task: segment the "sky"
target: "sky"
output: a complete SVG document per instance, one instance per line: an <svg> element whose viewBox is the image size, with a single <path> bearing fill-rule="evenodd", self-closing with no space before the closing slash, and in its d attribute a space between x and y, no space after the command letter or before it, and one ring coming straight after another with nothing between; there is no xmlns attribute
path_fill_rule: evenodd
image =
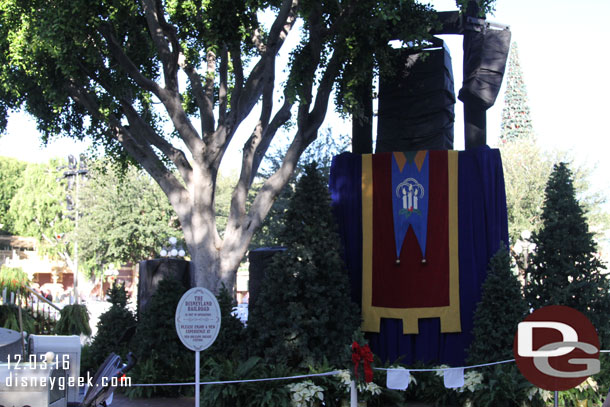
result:
<svg viewBox="0 0 610 407"><path fill-rule="evenodd" d="M487 18L510 26L513 41L518 43L521 67L527 88L534 129L539 143L544 150L558 149L571 152L578 162L586 162L597 167L593 174L593 188L610 191L610 160L607 148L610 144L610 128L607 124L610 114L610 54L607 50L610 37L610 25L606 22L610 12L610 0L497 0L495 13ZM81 152L87 145L64 139L53 142L45 148L41 147L34 121L21 114L14 114L9 117L8 133L0 137L0 156L10 156L29 161L44 161L48 158ZM504 92L504 85L495 104L487 113L488 144L493 147L497 145ZM461 87L462 36L443 36L452 54L456 91ZM461 102L456 104L455 149L463 149L463 113ZM326 122L322 125L343 132L349 131L350 126L329 111ZM249 131L243 131L224 161L231 163L240 162L236 155ZM436 0L431 2L438 11L455 10L455 0Z"/></svg>

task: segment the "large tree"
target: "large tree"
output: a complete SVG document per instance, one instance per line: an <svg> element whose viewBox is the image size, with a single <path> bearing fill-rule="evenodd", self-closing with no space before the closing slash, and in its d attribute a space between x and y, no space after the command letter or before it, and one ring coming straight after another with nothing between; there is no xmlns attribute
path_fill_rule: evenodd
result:
<svg viewBox="0 0 610 407"><path fill-rule="evenodd" d="M526 297L531 307L538 308L548 305L566 305L577 309L586 315L597 329L601 339L607 344L610 327L607 316L610 312L610 284L605 270L605 266L601 261L597 252L597 246L589 229L583 208L577 200L572 174L564 162L554 166L545 190L545 198L542 213L542 227L533 237L536 248L528 268L529 278L526 287Z"/></svg>
<svg viewBox="0 0 610 407"><path fill-rule="evenodd" d="M62 162L58 160L52 160L47 163L29 163L23 174L23 183L21 187L15 194L12 200L7 214L10 219L14 233L20 235L34 237L40 241L42 251L60 256L69 261L68 256L71 251L71 245L68 236L74 229L74 222L68 216L66 209L67 186L62 177Z"/></svg>
<svg viewBox="0 0 610 407"><path fill-rule="evenodd" d="M23 183L23 173L26 167L26 163L20 161L13 158L4 157L0 157L0 233L5 232L12 233L12 228L10 219L8 216L8 211L10 207L10 204L14 196L20 188Z"/></svg>
<svg viewBox="0 0 610 407"><path fill-rule="evenodd" d="M610 216L604 206L607 200L604 191L595 190L591 184L591 178L594 167L587 163L577 163L572 153L567 152L549 151L542 150L531 136L509 140L501 146L507 200L510 241L513 246L520 239L523 231L537 232L543 223L541 218L546 184L555 164L559 162L567 162L573 170L574 186L581 205L584 207L591 230L595 233L596 238L602 238L610 224Z"/></svg>
<svg viewBox="0 0 610 407"><path fill-rule="evenodd" d="M139 261L157 257L170 236L180 237L177 218L167 199L147 173L132 167L122 173L104 160L92 166L87 180L81 188L79 199L80 216L76 232L79 245L79 257L92 271L102 272L105 265L114 264L135 263Z"/></svg>
<svg viewBox="0 0 610 407"><path fill-rule="evenodd" d="M508 60L508 69L506 81L506 89L504 97L504 106L502 112L501 130L500 139L504 142L527 138L533 138L534 134L528 99L526 86L519 59L518 47L516 43L512 43Z"/></svg>
<svg viewBox="0 0 610 407"><path fill-rule="evenodd" d="M146 170L160 186L177 212L195 268L195 283L216 290L222 283L232 287L236 270L255 231L259 228L276 197L289 179L302 152L315 139L326 114L335 83L340 107L354 109L353 89L370 76L362 71L375 64L382 68L389 40L397 37L407 41L425 38L435 18L429 7L412 0L375 1L369 0L316 1L310 0L140 0L53 0L0 0L0 112L0 125L5 126L7 110L22 107L35 117L46 139L58 134L79 138L87 136L116 156L128 157ZM260 114L243 149L240 177L233 191L226 228L222 237L217 229L214 202L219 166L238 127L259 103ZM247 205L248 191L277 129L292 121L292 139L279 169L264 182L251 205ZM302 19L301 42L291 54L289 67L275 66L279 51L298 20ZM289 78L277 81L276 71L287 68Z"/></svg>

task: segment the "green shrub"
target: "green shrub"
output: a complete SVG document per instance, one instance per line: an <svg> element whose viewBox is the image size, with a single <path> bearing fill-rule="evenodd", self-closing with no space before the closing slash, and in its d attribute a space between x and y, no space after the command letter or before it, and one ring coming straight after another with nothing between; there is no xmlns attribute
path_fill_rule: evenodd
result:
<svg viewBox="0 0 610 407"><path fill-rule="evenodd" d="M528 313L528 306L522 294L521 285L512 270L510 257L505 245L501 243L501 247L489 262L487 277L482 287L482 296L474 315L473 341L468 350L468 363L473 364L494 362L513 358L513 340L518 325ZM465 397L476 406L534 406L541 401L538 393L533 393L535 389L520 373L514 363L481 369L478 382L470 387L476 391L467 391Z"/></svg>
<svg viewBox="0 0 610 407"><path fill-rule="evenodd" d="M29 282L29 277L20 267L8 267L3 264L0 268L0 296L6 287L7 293L7 299L10 299L10 294L14 293L16 298L26 292L26 287Z"/></svg>
<svg viewBox="0 0 610 407"><path fill-rule="evenodd" d="M180 299L186 290L182 283L173 278L167 278L159 282L157 289L151 298L146 309L142 314L137 326L137 330L131 345L138 361L131 375L134 383L149 383L190 382L194 381L194 352L184 346L177 335L175 327L175 312ZM163 387L134 387L127 389L127 394L131 397L176 396L184 394L191 394L193 390L192 386L167 386Z"/></svg>
<svg viewBox="0 0 610 407"><path fill-rule="evenodd" d="M244 326L238 318L232 315L232 310L235 305L235 301L227 289L223 286L217 296L220 308L221 316L221 327L215 342L210 348L201 353L201 357L206 358L213 355L217 357L235 360L245 356L246 350L243 345L244 335Z"/></svg>
<svg viewBox="0 0 610 407"><path fill-rule="evenodd" d="M282 381L264 381L266 382L243 383L207 386L203 386L201 396L201 405L205 407L209 406L230 407L236 406L247 407L290 407L290 395L286 385L290 382ZM269 364L259 357L253 357L242 362L225 359L208 358L202 364L202 372L206 372L201 381L218 381L242 379L251 379L290 376L294 374L286 366Z"/></svg>
<svg viewBox="0 0 610 407"><path fill-rule="evenodd" d="M105 292L109 298L111 306L106 312L101 315L97 324L97 332L90 345L87 349L83 349L81 368L83 372L89 371L94 373L110 353L114 352L124 359L129 351L129 338L125 335L136 327L136 319L134 315L127 307L127 295L124 284L115 284Z"/></svg>
<svg viewBox="0 0 610 407"><path fill-rule="evenodd" d="M431 372L411 372L412 380L404 394L405 401L414 401L431 403L436 406L453 406L461 405L460 400L460 393L452 389L447 389L444 385L444 381L443 376L440 371ZM426 369L431 368L431 366L421 363L417 363L409 367L413 369Z"/></svg>
<svg viewBox="0 0 610 407"><path fill-rule="evenodd" d="M0 307L0 327L20 332L19 317L19 308L13 304L5 304ZM36 333L35 321L27 309L21 309L22 322L23 326L23 330L29 334Z"/></svg>
<svg viewBox="0 0 610 407"><path fill-rule="evenodd" d="M81 304L74 304L70 305L66 305L60 312L60 318L55 327L55 334L60 335L82 335L90 336L92 332L89 322L89 313L85 305Z"/></svg>

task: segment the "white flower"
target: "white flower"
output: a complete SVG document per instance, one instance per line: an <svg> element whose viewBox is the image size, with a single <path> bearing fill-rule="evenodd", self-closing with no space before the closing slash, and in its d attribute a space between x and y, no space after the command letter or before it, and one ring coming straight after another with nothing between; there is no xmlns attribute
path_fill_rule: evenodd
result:
<svg viewBox="0 0 610 407"><path fill-rule="evenodd" d="M553 397L553 393L549 391L541 389L536 387L532 387L528 392L527 395L529 400L531 401L536 394L536 393L540 393L541 397L545 403L549 401Z"/></svg>
<svg viewBox="0 0 610 407"><path fill-rule="evenodd" d="M594 391L597 392L598 388L598 385L596 381L591 377L590 377L575 388L579 391L582 392L590 388Z"/></svg>
<svg viewBox="0 0 610 407"><path fill-rule="evenodd" d="M465 373L464 378L464 385L457 390L460 392L467 390L473 393L477 388L483 381L483 375L475 370L470 370Z"/></svg>
<svg viewBox="0 0 610 407"><path fill-rule="evenodd" d="M441 365L436 368L440 370L436 370L435 373L438 376L443 377L444 375L444 370L451 368L447 365Z"/></svg>
<svg viewBox="0 0 610 407"><path fill-rule="evenodd" d="M358 386L358 391L362 393L368 392L369 393L374 396L381 394L382 390L382 388L373 382L372 382L364 384L359 382Z"/></svg>
<svg viewBox="0 0 610 407"><path fill-rule="evenodd" d="M324 389L320 386L315 385L312 381L308 380L306 381L287 385L287 386L291 393L291 403L293 407L311 407L317 399L323 402L324 398L323 393Z"/></svg>
<svg viewBox="0 0 610 407"><path fill-rule="evenodd" d="M341 382L346 388L345 390L348 391L350 387L351 381L351 374L349 370L340 370L337 376L340 378Z"/></svg>

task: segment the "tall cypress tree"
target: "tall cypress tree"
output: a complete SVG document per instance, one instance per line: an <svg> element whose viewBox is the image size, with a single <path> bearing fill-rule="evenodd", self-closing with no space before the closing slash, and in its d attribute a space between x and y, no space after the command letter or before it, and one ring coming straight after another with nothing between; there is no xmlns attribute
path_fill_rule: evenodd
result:
<svg viewBox="0 0 610 407"><path fill-rule="evenodd" d="M352 335L359 325L359 313L357 307L351 303L347 272L340 255L340 243L330 205L330 198L325 179L314 163L305 168L305 173L299 180L285 216L281 240L286 250L275 255L270 266L266 269L261 291L249 318L248 329L254 352L264 355L269 361L287 364L294 367L306 362L319 362L325 359L334 364L341 365L348 353L344 351L351 342Z"/></svg>
<svg viewBox="0 0 610 407"><path fill-rule="evenodd" d="M532 236L537 248L528 267L529 281L526 287L526 297L532 307L536 309L548 305L563 305L573 307L586 315L597 329L601 340L607 344L609 330L608 317L610 313L610 287L607 277L601 272L606 268L596 254L597 248L592 234L589 230L584 211L577 201L571 172L565 163L555 165L546 187L542 216L542 228Z"/></svg>
<svg viewBox="0 0 610 407"><path fill-rule="evenodd" d="M508 62L508 69L506 81L506 89L504 97L504 105L502 113L500 138L503 143L521 138L533 136L533 127L528 102L527 91L520 64L517 44L513 43L510 50Z"/></svg>

